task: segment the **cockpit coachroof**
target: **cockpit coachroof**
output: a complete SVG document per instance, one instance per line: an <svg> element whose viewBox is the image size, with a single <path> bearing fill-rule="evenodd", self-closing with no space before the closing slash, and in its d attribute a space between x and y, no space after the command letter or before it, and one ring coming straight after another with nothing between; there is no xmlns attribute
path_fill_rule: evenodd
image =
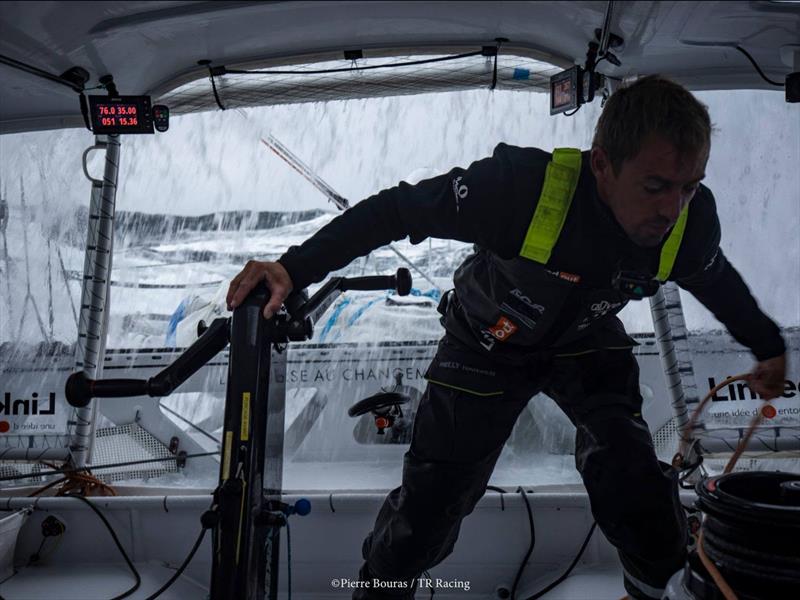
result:
<svg viewBox="0 0 800 600"><path fill-rule="evenodd" d="M417 2L385 1L265 2L152 1L98 2L25 2L0 3L0 54L58 76L76 65L90 72L88 87L96 85L99 77L112 73L120 93L167 97L178 88L209 75L197 62L206 59L228 67L281 67L338 60L342 65L345 50L360 50L368 58L460 53L495 44L496 38L506 38L500 54L538 60L554 69L582 63L595 30L602 26L608 2ZM665 73L693 89L778 89L766 83L736 46L745 48L768 77L781 83L787 74L800 69L800 56L790 46L800 44L800 2L764 1L737 2L615 2L610 30L624 38L624 45L615 52L622 64L618 67L604 61L597 71L619 78L648 73ZM83 126L76 92L0 63L0 129L1 133ZM214 108L213 98L186 103L184 112Z"/></svg>

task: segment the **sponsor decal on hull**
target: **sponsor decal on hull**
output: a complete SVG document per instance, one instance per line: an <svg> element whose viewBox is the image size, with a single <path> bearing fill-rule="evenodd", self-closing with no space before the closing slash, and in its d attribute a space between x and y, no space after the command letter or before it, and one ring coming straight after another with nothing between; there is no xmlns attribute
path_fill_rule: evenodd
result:
<svg viewBox="0 0 800 600"><path fill-rule="evenodd" d="M50 417L56 414L56 392L51 392L45 397L39 397L39 393L32 393L29 398L13 398L11 393L5 392L0 403L0 434L11 434L30 433L39 431L46 432L55 431L55 426L50 419L42 419L37 417Z"/></svg>

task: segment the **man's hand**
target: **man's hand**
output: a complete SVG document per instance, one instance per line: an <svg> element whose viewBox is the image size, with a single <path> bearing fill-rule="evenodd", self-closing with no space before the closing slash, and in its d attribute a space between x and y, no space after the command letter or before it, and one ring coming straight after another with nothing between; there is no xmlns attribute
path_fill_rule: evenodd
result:
<svg viewBox="0 0 800 600"><path fill-rule="evenodd" d="M250 260L243 269L231 282L226 299L228 310L236 308L261 281L265 282L270 292L270 298L263 310L264 317L269 319L277 312L293 288L293 283L288 273L279 262L265 262Z"/></svg>
<svg viewBox="0 0 800 600"><path fill-rule="evenodd" d="M785 382L786 362L785 353L783 355L758 362L749 377L748 384L751 389L764 399L770 400L783 394Z"/></svg>

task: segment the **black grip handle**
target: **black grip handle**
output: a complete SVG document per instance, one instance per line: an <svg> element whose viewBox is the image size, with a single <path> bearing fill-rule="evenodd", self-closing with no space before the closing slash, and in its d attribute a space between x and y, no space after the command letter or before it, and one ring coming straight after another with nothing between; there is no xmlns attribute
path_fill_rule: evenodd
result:
<svg viewBox="0 0 800 600"><path fill-rule="evenodd" d="M412 283L412 279L409 270L405 268L399 268L396 274L391 276L372 276L349 278L343 280L342 290L358 290L362 291L375 290L394 289L400 295L408 295L411 289Z"/></svg>
<svg viewBox="0 0 800 600"><path fill-rule="evenodd" d="M354 290L361 291L395 289L395 276L366 276L364 277L357 277L345 279L342 286L342 290Z"/></svg>
<svg viewBox="0 0 800 600"><path fill-rule="evenodd" d="M398 268L395 278L395 288L398 295L403 296L407 295L411 292L412 284L412 277L409 270L405 268Z"/></svg>
<svg viewBox="0 0 800 600"><path fill-rule="evenodd" d="M93 380L88 378L83 371L69 375L65 389L66 399L70 405L78 408L87 406L93 397L126 397L148 395L148 380L124 379Z"/></svg>

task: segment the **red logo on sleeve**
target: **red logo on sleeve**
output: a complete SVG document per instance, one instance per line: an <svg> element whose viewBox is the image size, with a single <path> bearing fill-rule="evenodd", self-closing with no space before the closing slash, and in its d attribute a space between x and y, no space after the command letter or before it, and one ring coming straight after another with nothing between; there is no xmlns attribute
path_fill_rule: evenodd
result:
<svg viewBox="0 0 800 600"><path fill-rule="evenodd" d="M496 325L488 329L491 335L499 341L505 341L519 329L515 324L505 317L501 316Z"/></svg>

